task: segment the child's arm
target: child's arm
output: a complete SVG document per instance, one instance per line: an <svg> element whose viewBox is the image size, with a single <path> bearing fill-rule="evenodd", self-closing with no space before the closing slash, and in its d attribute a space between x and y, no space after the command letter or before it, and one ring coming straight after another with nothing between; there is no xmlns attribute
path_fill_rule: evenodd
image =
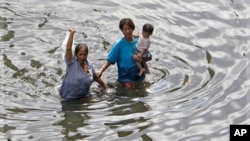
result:
<svg viewBox="0 0 250 141"><path fill-rule="evenodd" d="M147 51L147 49L143 48L142 51L137 54L138 56L142 58L142 57Z"/></svg>
<svg viewBox="0 0 250 141"><path fill-rule="evenodd" d="M148 49L144 49L139 53L136 55L140 58L141 58L142 61L146 62L152 60L152 56L146 57L143 58L142 56L146 53Z"/></svg>
<svg viewBox="0 0 250 141"><path fill-rule="evenodd" d="M145 53L147 50L148 49L143 49L142 51L137 54L134 54L133 56L133 60L137 62L142 62L143 61L142 57Z"/></svg>

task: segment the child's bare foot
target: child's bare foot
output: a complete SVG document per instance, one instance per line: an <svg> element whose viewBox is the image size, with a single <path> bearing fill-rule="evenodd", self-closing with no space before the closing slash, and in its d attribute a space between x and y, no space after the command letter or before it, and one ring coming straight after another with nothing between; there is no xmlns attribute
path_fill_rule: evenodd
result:
<svg viewBox="0 0 250 141"><path fill-rule="evenodd" d="M141 68L138 74L139 76L143 76L142 75L145 71L144 67L142 70Z"/></svg>

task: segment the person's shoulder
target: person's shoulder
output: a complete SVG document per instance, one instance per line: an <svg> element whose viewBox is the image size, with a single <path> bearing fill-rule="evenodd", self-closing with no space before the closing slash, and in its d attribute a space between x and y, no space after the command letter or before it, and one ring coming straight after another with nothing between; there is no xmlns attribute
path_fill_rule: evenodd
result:
<svg viewBox="0 0 250 141"><path fill-rule="evenodd" d="M125 40L126 39L121 38L117 40L116 40L113 46L120 46L120 45L124 44Z"/></svg>
<svg viewBox="0 0 250 141"><path fill-rule="evenodd" d="M133 34L134 38L139 38L140 36L140 34L134 34L134 36Z"/></svg>
<svg viewBox="0 0 250 141"><path fill-rule="evenodd" d="M138 37L139 38L134 38L134 40L136 43L141 40L140 39L139 37Z"/></svg>
<svg viewBox="0 0 250 141"><path fill-rule="evenodd" d="M71 60L69 60L65 57L64 56L65 63L66 61L67 66L73 66L71 65L76 63L76 58L73 56Z"/></svg>
<svg viewBox="0 0 250 141"><path fill-rule="evenodd" d="M117 39L114 43L115 44L117 44L121 42L123 38L121 38Z"/></svg>

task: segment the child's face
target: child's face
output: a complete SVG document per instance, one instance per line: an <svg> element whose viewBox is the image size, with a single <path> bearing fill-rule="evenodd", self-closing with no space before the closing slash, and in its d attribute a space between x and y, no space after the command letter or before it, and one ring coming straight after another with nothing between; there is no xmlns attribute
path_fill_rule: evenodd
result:
<svg viewBox="0 0 250 141"><path fill-rule="evenodd" d="M142 36L145 38L148 38L152 35L150 33L146 32L142 32Z"/></svg>

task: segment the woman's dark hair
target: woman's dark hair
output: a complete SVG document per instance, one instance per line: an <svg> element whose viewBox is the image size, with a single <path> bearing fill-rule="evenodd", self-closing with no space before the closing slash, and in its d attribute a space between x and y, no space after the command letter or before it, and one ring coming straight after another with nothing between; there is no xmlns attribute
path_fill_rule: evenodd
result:
<svg viewBox="0 0 250 141"><path fill-rule="evenodd" d="M154 29L153 25L152 25L148 23L147 23L143 25L143 27L142 31L145 32L152 34Z"/></svg>
<svg viewBox="0 0 250 141"><path fill-rule="evenodd" d="M88 53L88 46L84 43L79 43L81 44L77 44L77 46L75 48L75 53L74 51L75 56L76 56L80 49L80 48L84 48L87 53Z"/></svg>
<svg viewBox="0 0 250 141"><path fill-rule="evenodd" d="M126 25L133 29L134 30L135 29L135 25L132 19L128 18L125 18L121 19L121 20L119 24L120 31L121 30L122 30L124 25Z"/></svg>

